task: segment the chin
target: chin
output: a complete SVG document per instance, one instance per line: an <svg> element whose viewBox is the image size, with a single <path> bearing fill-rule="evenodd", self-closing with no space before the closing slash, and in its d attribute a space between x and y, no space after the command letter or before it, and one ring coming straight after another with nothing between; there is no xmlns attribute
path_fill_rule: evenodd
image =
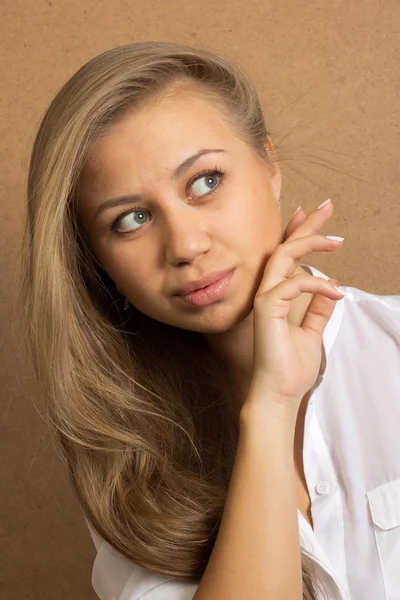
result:
<svg viewBox="0 0 400 600"><path fill-rule="evenodd" d="M195 331L204 334L221 334L232 330L239 325L252 313L253 307L253 302L249 301L245 306L233 306L232 304L224 303L210 305L203 313L182 319L179 325L174 323L174 325L188 330Z"/></svg>

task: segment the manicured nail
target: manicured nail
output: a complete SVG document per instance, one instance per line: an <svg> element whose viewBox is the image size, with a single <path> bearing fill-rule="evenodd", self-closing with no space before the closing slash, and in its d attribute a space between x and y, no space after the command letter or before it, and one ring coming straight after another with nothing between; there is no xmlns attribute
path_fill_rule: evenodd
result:
<svg viewBox="0 0 400 600"><path fill-rule="evenodd" d="M293 212L292 218L301 210L301 206L299 206L294 213Z"/></svg>
<svg viewBox="0 0 400 600"><path fill-rule="evenodd" d="M332 202L330 201L332 200L328 199L327 200L320 204L317 208L318 209L319 209L325 206L330 203Z"/></svg>
<svg viewBox="0 0 400 600"><path fill-rule="evenodd" d="M339 282L338 284L337 280L332 280L331 282L333 287L342 295L345 296L346 294L342 291L341 291L339 287ZM335 285L336 284L338 285Z"/></svg>
<svg viewBox="0 0 400 600"><path fill-rule="evenodd" d="M338 291L341 295L345 296L346 295L343 291L342 292L338 286L333 286L337 292Z"/></svg>
<svg viewBox="0 0 400 600"><path fill-rule="evenodd" d="M336 241L342 242L345 238L344 237L336 236L331 236L327 235L326 237L329 239Z"/></svg>

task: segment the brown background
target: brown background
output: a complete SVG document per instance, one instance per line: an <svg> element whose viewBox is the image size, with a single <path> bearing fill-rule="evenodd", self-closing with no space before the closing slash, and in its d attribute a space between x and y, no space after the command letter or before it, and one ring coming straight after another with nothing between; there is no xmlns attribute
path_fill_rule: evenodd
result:
<svg viewBox="0 0 400 600"><path fill-rule="evenodd" d="M258 86L268 125L281 154L283 174L282 206L285 224L299 203L308 212L330 196L335 206L334 216L321 233L346 236L345 244L337 253L313 255L303 260L337 279L341 285L351 285L376 294L400 294L399 234L400 230L399 176L400 66L400 5L397 0L266 1L212 0L139 1L1 0L1 96L1 184L0 188L1 234L1 413L1 515L0 595L1 599L95 599L90 580L95 551L81 512L70 490L43 419L38 414L44 410L29 366L21 348L21 326L11 323L19 275L18 252L25 209L25 188L29 155L37 125L47 105L66 80L90 58L111 47L141 40L161 40L204 44L240 60Z"/></svg>

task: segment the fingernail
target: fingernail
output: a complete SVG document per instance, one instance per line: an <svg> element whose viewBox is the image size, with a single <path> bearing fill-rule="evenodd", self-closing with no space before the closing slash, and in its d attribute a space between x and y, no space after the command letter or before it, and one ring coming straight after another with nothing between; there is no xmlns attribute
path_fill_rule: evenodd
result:
<svg viewBox="0 0 400 600"><path fill-rule="evenodd" d="M337 236L333 236L327 235L326 237L329 239L336 241L342 242L345 238L343 237Z"/></svg>
<svg viewBox="0 0 400 600"><path fill-rule="evenodd" d="M346 294L342 291L340 290L338 286L333 286L341 295L345 296Z"/></svg>
<svg viewBox="0 0 400 600"><path fill-rule="evenodd" d="M332 202L330 201L332 200L328 199L327 200L320 204L317 208L318 209L319 209L325 206L330 203Z"/></svg>
<svg viewBox="0 0 400 600"><path fill-rule="evenodd" d="M345 296L346 294L342 291L341 291L339 287L339 282L338 284L337 280L332 280L332 284L335 289L342 295ZM335 285L336 284L338 285Z"/></svg>
<svg viewBox="0 0 400 600"><path fill-rule="evenodd" d="M292 218L301 210L301 206L299 206L294 213L293 212Z"/></svg>

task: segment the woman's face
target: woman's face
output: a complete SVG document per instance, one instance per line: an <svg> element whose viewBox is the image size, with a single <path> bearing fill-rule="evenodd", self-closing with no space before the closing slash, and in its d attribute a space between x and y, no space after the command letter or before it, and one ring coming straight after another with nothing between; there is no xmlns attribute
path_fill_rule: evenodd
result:
<svg viewBox="0 0 400 600"><path fill-rule="evenodd" d="M280 192L280 173L278 167L260 159L240 140L214 104L203 97L182 92L178 95L161 100L130 114L95 145L79 181L78 210L81 221L100 264L136 309L157 320L173 326L204 333L217 333L230 330L249 314L268 259L282 239L282 222L276 201ZM173 294L176 288L214 272L235 268L229 288L222 298L202 307L189 305ZM174 175L175 169L190 157L206 149L214 151L205 153ZM137 199L127 199L117 206L104 206L108 200L134 195Z"/></svg>

